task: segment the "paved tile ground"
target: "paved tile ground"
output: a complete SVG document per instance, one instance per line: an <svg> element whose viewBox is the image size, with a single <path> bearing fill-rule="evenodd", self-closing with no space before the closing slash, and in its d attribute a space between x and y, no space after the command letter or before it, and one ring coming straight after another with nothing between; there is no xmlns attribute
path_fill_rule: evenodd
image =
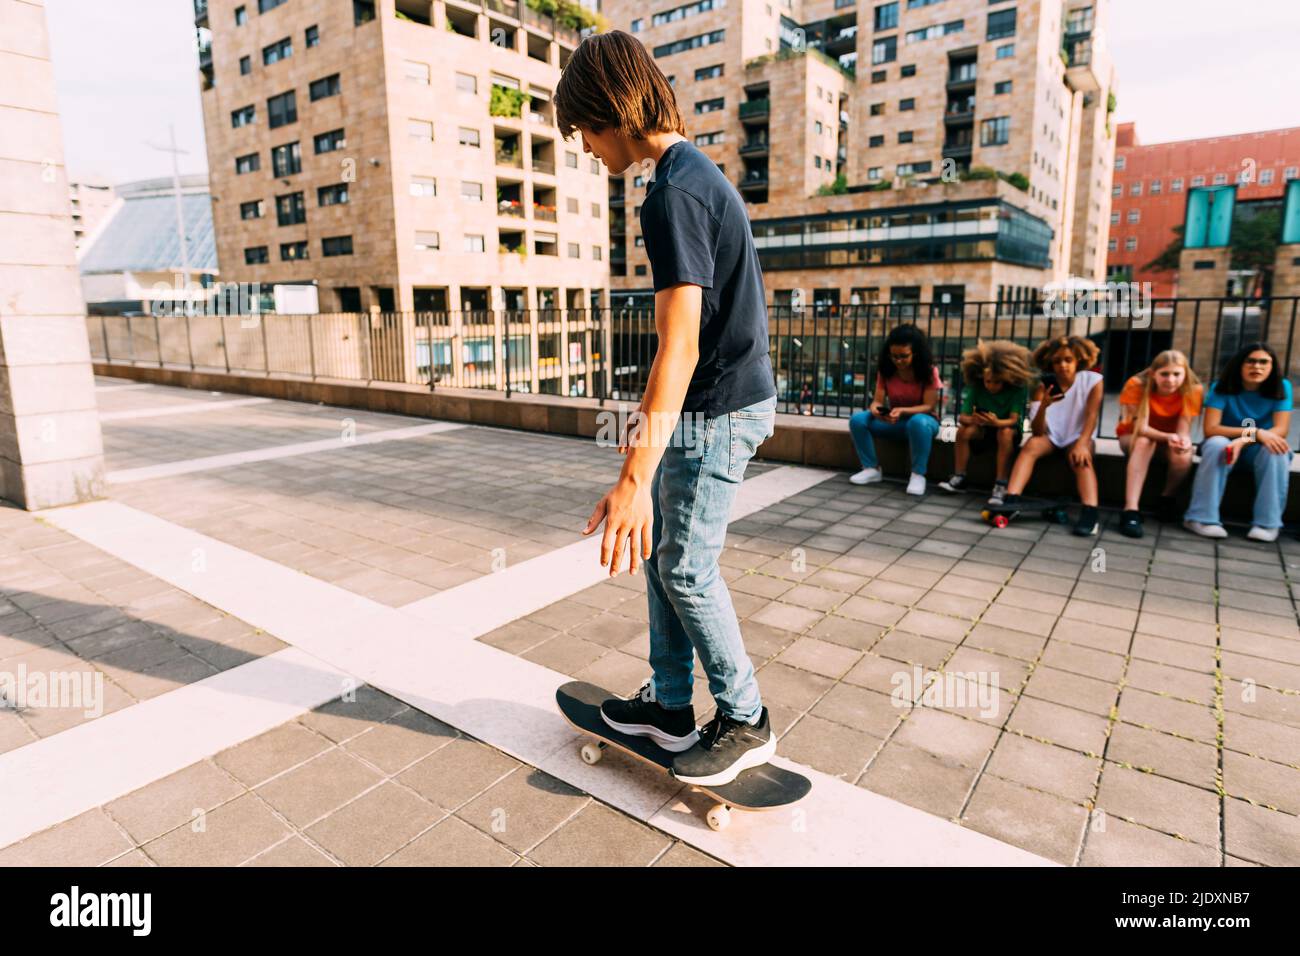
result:
<svg viewBox="0 0 1300 956"><path fill-rule="evenodd" d="M96 673L102 676L102 713L109 713L286 647L279 640L15 508L0 506L0 671L13 675L55 672L93 681ZM0 692L0 753L93 719L84 708L31 706L19 709Z"/></svg>
<svg viewBox="0 0 1300 956"><path fill-rule="evenodd" d="M1137 543L1112 534L1084 542L1034 519L992 532L969 498L908 498L894 485L855 487L841 475L732 525L723 567L786 757L1064 863L1300 864L1300 636L1296 613L1300 544L1213 543L1166 528ZM361 714L314 713L3 852L0 863L42 854L106 862L262 861L371 863L480 854L507 862L686 862L691 854L661 834L371 691ZM618 471L617 453L578 440L469 427L435 436L276 460L110 488L111 497L396 607L488 572L496 548L512 563L568 544ZM0 514L0 667L68 665L103 670L112 707L120 708L284 645L19 511ZM630 693L647 674L644 579L620 577L597 585L481 638L548 667ZM351 411L277 404L169 417L175 444L133 432L147 418L104 423L109 469L307 440ZM0 752L76 725L80 718L0 711ZM179 403L175 395L145 389L104 393L135 408ZM932 675L907 688L914 667L968 677L935 694ZM505 809L507 830L498 832L474 815L485 806ZM194 807L206 808L209 827L200 837L187 823ZM357 427L399 427L420 421L385 415ZM711 703L700 681L697 714L703 719ZM994 706L972 703L982 685ZM502 794L471 808L493 786Z"/></svg>
<svg viewBox="0 0 1300 956"><path fill-rule="evenodd" d="M361 687L353 700L334 702L109 803L0 850L0 866L499 866L526 865L713 866L721 863L676 840L369 687Z"/></svg>
<svg viewBox="0 0 1300 956"><path fill-rule="evenodd" d="M891 484L859 488L838 477L733 525L722 564L785 756L1060 862L1114 865L1149 864L1300 864L1300 643L1292 580L1300 577L1300 544L1260 545L1235 538L1218 545L1168 528L1135 543L1107 529L1099 539L1082 540L1034 518L996 532L978 518L978 501L934 495L918 501ZM480 638L485 642L619 692L632 692L647 674L648 633L643 579L624 577L605 582ZM920 696L936 670L973 678L952 683L946 696ZM696 683L697 717L712 712L711 698L702 680ZM992 706L981 706L973 681L984 681ZM915 666L929 675L912 684Z"/></svg>

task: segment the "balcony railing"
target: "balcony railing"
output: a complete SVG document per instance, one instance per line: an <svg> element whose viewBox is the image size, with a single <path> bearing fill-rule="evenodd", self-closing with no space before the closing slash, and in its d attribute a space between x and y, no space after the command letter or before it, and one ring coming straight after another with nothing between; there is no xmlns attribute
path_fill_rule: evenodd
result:
<svg viewBox="0 0 1300 956"><path fill-rule="evenodd" d="M535 219L540 220L553 222L557 221L557 211L555 206L533 203L533 215Z"/></svg>
<svg viewBox="0 0 1300 956"><path fill-rule="evenodd" d="M741 155L750 155L761 154L767 152L769 148L769 141L765 138L758 138L744 141L740 147L739 151Z"/></svg>
<svg viewBox="0 0 1300 956"><path fill-rule="evenodd" d="M549 126L554 126L554 121L549 114L529 110L527 114L529 121L540 125Z"/></svg>
<svg viewBox="0 0 1300 956"><path fill-rule="evenodd" d="M533 171L548 174L554 174L555 170L555 166L554 162L548 160L537 158L533 158L531 163Z"/></svg>
<svg viewBox="0 0 1300 956"><path fill-rule="evenodd" d="M977 68L976 64L966 64L954 69L950 71L948 79L948 85L953 86L968 85L977 81Z"/></svg>
<svg viewBox="0 0 1300 956"><path fill-rule="evenodd" d="M510 151L497 149L495 155L497 165L519 168L523 167L522 153L516 151Z"/></svg>
<svg viewBox="0 0 1300 956"><path fill-rule="evenodd" d="M520 5L518 0L484 0L484 6L488 9L518 19Z"/></svg>
<svg viewBox="0 0 1300 956"><path fill-rule="evenodd" d="M739 117L742 119L755 118L768 115L770 110L770 99L765 98L739 103Z"/></svg>
<svg viewBox="0 0 1300 956"><path fill-rule="evenodd" d="M523 203L518 200L498 200L498 214L513 217L524 218L525 214Z"/></svg>

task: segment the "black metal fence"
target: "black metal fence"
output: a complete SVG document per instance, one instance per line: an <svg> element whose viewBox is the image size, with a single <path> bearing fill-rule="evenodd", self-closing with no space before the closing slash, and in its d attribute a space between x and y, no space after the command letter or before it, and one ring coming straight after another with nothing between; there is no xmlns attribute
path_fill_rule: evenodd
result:
<svg viewBox="0 0 1300 956"><path fill-rule="evenodd" d="M652 309L483 311L290 315L92 316L87 319L92 354L101 361L293 377L483 389L628 401L640 400L655 353L657 340ZM770 349L781 412L844 418L869 404L880 354L891 328L910 321L927 334L944 385L940 416L956 415L964 388L959 367L962 352L981 339L1010 339L1032 350L1042 339L1065 334L1087 336L1099 346L1107 393L1113 394L1161 350L1175 347L1186 353L1195 372L1208 384L1229 356L1247 342L1267 341L1276 351L1289 378L1300 384L1296 337L1300 297L1119 300L1092 297L1042 302L901 303L811 307L769 306ZM1101 436L1112 437L1119 410L1112 398L1103 409Z"/></svg>

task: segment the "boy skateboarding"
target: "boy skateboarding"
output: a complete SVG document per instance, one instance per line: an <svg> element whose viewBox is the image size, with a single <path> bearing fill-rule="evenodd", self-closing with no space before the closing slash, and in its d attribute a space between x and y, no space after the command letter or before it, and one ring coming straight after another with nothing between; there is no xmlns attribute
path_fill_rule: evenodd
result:
<svg viewBox="0 0 1300 956"><path fill-rule="evenodd" d="M674 754L673 773L684 782L716 787L772 757L776 743L718 560L724 545L730 509L750 458L774 429L776 392L769 356L764 286L743 200L718 167L687 139L671 86L643 46L628 33L614 31L585 38L567 64L555 94L557 125L563 138L579 131L585 151L598 157L614 175L635 165L647 172L640 222L653 277L658 344L617 483L596 506L583 533L591 534L604 523L600 561L615 576L625 561L630 574L644 561L649 607L651 677L633 698L606 700L601 706L602 720L617 731L650 738ZM694 654L698 653L718 709L715 718L697 731L692 703Z"/></svg>

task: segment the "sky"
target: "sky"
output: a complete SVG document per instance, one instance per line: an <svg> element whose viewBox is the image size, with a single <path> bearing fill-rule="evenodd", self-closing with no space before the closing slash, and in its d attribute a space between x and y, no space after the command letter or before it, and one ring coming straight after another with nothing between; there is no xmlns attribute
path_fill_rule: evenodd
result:
<svg viewBox="0 0 1300 956"><path fill-rule="evenodd" d="M1111 0L1110 46L1117 65L1118 121L1136 123L1141 142L1150 143L1300 126L1300 54L1294 40L1300 33L1300 0ZM115 183L171 174L170 156L145 144L167 144L169 123L175 125L182 173L207 171L191 4L185 0L45 0L68 169L72 180Z"/></svg>

